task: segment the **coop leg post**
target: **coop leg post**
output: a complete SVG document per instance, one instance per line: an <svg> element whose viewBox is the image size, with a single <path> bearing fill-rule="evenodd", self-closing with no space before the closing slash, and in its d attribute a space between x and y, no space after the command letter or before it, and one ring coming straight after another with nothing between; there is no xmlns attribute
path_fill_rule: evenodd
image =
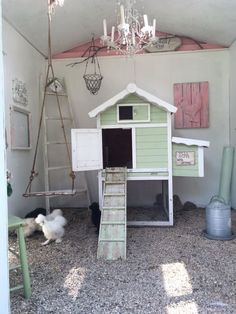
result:
<svg viewBox="0 0 236 314"><path fill-rule="evenodd" d="M174 223L173 216L173 189L172 176L171 176L168 181L168 206L169 218L169 222L172 227Z"/></svg>
<svg viewBox="0 0 236 314"><path fill-rule="evenodd" d="M100 209L102 208L103 204L102 205L103 193L103 186L102 177L102 173L103 172L99 171L98 176L98 185L99 201L99 205Z"/></svg>

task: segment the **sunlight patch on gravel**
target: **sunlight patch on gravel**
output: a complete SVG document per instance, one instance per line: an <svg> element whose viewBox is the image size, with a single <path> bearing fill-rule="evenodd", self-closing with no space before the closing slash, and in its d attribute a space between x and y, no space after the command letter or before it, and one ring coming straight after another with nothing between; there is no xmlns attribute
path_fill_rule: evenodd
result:
<svg viewBox="0 0 236 314"><path fill-rule="evenodd" d="M86 274L86 269L84 268L79 267L77 268L72 268L69 273L66 277L64 285L64 287L68 289L68 295L72 297L73 301L74 299L75 301L79 294L79 292L84 281Z"/></svg>
<svg viewBox="0 0 236 314"><path fill-rule="evenodd" d="M198 314L198 308L195 302L190 301L184 302L184 301L176 304L168 305L167 308L167 314Z"/></svg>

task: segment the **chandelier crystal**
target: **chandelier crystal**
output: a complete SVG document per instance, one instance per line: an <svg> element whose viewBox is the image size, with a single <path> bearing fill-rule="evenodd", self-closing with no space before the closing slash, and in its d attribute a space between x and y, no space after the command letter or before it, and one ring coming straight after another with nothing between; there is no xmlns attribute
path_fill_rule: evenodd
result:
<svg viewBox="0 0 236 314"><path fill-rule="evenodd" d="M55 13L55 8L59 5L61 8L64 4L64 0L48 0L48 11L50 16Z"/></svg>
<svg viewBox="0 0 236 314"><path fill-rule="evenodd" d="M122 3L119 8L119 12L117 29L117 31L113 25L111 31L111 36L108 36L107 31L107 26L106 19L103 20L103 35L101 38L102 43L110 49L115 49L119 52L128 55L132 55L140 51L148 46L153 45L157 43L159 39L156 35L156 19L153 19L153 24L149 25L148 21L148 17L145 13L142 17L139 13L134 7L135 0L126 0L126 8Z"/></svg>

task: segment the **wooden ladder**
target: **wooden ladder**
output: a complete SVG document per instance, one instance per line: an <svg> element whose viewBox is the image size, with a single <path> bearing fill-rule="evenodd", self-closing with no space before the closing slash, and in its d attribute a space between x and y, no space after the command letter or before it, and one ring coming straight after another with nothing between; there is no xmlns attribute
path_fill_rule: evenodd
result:
<svg viewBox="0 0 236 314"><path fill-rule="evenodd" d="M69 160L66 155L66 142L62 136L60 115L56 103L56 93L52 91L48 88L46 92L45 108L43 117L44 133L44 157L45 179L45 191L55 191L55 196L51 192L46 198L46 209L49 211L51 207L64 207L71 203L73 203L71 207L75 207L78 203L78 197L81 198L81 194L85 194L87 206L90 204L90 196L88 188L86 174L80 172L80 179L76 173L75 188L75 194L73 197L65 195L71 192L71 180L69 176L70 168ZM65 131L69 146L71 146L71 129L75 127L75 122L69 97L67 93L65 81L61 78L63 89L57 93L60 101L63 122L65 127ZM61 197L58 191L63 192ZM82 184L80 183L82 178Z"/></svg>
<svg viewBox="0 0 236 314"><path fill-rule="evenodd" d="M107 259L107 260L126 259L126 240L127 236L126 232L127 226L126 202L127 188L127 183L126 179L127 169L125 168L106 168L105 173L105 179L103 197L103 205L101 215L101 219L99 236L98 245L97 257Z"/></svg>

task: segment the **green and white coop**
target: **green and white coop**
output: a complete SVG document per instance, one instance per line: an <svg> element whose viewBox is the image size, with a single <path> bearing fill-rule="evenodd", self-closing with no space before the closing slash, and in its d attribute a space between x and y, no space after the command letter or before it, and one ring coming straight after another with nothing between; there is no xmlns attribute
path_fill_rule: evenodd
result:
<svg viewBox="0 0 236 314"><path fill-rule="evenodd" d="M139 226L173 226L173 187L172 180L173 176L204 177L204 147L209 147L209 142L200 140L172 137L171 122L171 115L177 111L176 107L139 88L134 84L129 84L125 89L90 112L89 117L97 119L97 129L72 129L72 162L74 171L81 171L98 170L99 205L102 212L98 246L98 257L109 259L126 258L126 225ZM127 221L127 181L150 181L149 183L161 182L164 208L167 218L163 221Z"/></svg>

